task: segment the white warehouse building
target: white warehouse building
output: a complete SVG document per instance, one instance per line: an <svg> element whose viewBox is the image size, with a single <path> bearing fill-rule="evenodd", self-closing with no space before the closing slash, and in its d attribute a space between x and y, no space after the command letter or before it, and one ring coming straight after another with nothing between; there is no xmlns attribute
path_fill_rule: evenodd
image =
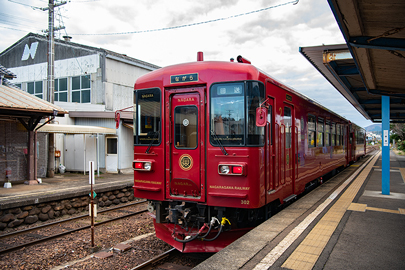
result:
<svg viewBox="0 0 405 270"><path fill-rule="evenodd" d="M133 152L132 108L133 104L133 89L136 79L142 75L159 68L158 66L121 54L107 50L79 44L66 40L55 40L55 81L54 104L68 111L70 115L63 117L57 117L53 125L46 125L37 132L51 132L56 133L55 142L55 165L63 164L67 171L75 171L84 172L88 171L88 160L96 161L102 172L118 172L132 168ZM17 76L12 82L24 91L43 99L47 100L47 56L48 44L47 37L36 34L30 33L0 53L0 63ZM115 111L127 108L121 115L118 129L116 130ZM38 166L46 166L47 161L40 158ZM45 177L46 170L37 170L43 174L37 177ZM43 142L39 147L47 147L47 142Z"/></svg>

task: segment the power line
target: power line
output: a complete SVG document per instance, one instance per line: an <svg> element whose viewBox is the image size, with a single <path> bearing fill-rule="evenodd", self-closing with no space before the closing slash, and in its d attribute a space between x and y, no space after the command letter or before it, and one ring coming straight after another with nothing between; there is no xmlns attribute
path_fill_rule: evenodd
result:
<svg viewBox="0 0 405 270"><path fill-rule="evenodd" d="M294 5L298 4L299 0L295 0L293 1L287 2L285 3L256 10L227 17L220 18L206 21L188 24L177 26L160 28L156 29L145 30L135 31L123 32L113 33L109 33L87 34L72 34L70 35L83 36L95 36L100 35L98 36L105 35L103 36L112 35L120 35L135 34L161 31L170 30L188 27L194 26L211 23L221 21L248 15L265 11L283 6L290 4Z"/></svg>
<svg viewBox="0 0 405 270"><path fill-rule="evenodd" d="M22 29L12 28L10 27L0 26L0 28L12 30L16 31L27 32L27 31L30 32L29 30L25 29L24 30ZM36 30L34 31L30 31L32 32L40 32L40 30Z"/></svg>

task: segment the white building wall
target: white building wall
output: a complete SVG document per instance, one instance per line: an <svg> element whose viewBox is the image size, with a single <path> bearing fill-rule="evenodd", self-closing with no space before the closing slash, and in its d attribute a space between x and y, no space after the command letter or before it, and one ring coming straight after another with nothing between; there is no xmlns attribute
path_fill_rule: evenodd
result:
<svg viewBox="0 0 405 270"><path fill-rule="evenodd" d="M61 78L74 76L78 76L82 75L87 74L97 73L97 70L100 66L100 58L99 54L92 55L86 56L55 61L55 78ZM32 81L38 81L47 79L47 63L46 62L27 66L23 66L14 68L9 68L10 71L17 75L17 78L13 79L14 84L23 82Z"/></svg>
<svg viewBox="0 0 405 270"><path fill-rule="evenodd" d="M121 109L132 106L133 104L133 91L135 82L137 78L149 72L150 71L128 63L111 59L107 57L106 60L106 80L105 84L106 98L106 109L115 111Z"/></svg>

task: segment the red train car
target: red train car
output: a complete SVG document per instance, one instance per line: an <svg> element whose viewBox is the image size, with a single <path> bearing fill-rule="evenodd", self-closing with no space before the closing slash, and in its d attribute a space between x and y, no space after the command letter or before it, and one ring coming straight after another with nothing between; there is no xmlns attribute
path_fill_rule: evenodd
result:
<svg viewBox="0 0 405 270"><path fill-rule="evenodd" d="M157 236L182 252L217 252L251 229L270 217L275 208L293 199L317 182L318 178L335 169L347 165L365 154L365 134L364 130L292 89L282 84L252 65L240 55L237 62L202 61L202 53L198 53L198 62L169 66L144 75L136 81L134 95L134 196L149 200L149 210L154 213L154 223Z"/></svg>

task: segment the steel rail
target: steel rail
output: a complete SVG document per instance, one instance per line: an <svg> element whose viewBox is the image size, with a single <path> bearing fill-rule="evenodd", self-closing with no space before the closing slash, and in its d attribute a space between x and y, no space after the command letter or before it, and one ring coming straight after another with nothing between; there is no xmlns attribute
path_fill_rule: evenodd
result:
<svg viewBox="0 0 405 270"><path fill-rule="evenodd" d="M33 241L16 246L6 249L0 250L0 255L14 251L19 249L37 244L44 242L64 236L68 234L87 229L91 229L91 225L88 225L80 228L74 229L61 233L51 236L45 237L41 239ZM109 220L99 222L94 224L94 226L97 226L105 224L111 222L129 217L143 213L149 211L146 209L138 211L137 212L114 218L113 218Z"/></svg>
<svg viewBox="0 0 405 270"><path fill-rule="evenodd" d="M138 270L143 269L151 265L152 264L162 260L167 257L169 256L176 251L178 251L174 248L171 249L147 261L129 270Z"/></svg>
<svg viewBox="0 0 405 270"><path fill-rule="evenodd" d="M86 218L90 218L88 214L84 214L79 216L54 222L26 229L6 234L0 235L0 240L10 237L11 237L26 233L52 226L57 225L76 220ZM134 203L116 207L99 211L98 210L98 214L106 213L109 212L136 205L141 204L146 202L146 200L142 200Z"/></svg>

